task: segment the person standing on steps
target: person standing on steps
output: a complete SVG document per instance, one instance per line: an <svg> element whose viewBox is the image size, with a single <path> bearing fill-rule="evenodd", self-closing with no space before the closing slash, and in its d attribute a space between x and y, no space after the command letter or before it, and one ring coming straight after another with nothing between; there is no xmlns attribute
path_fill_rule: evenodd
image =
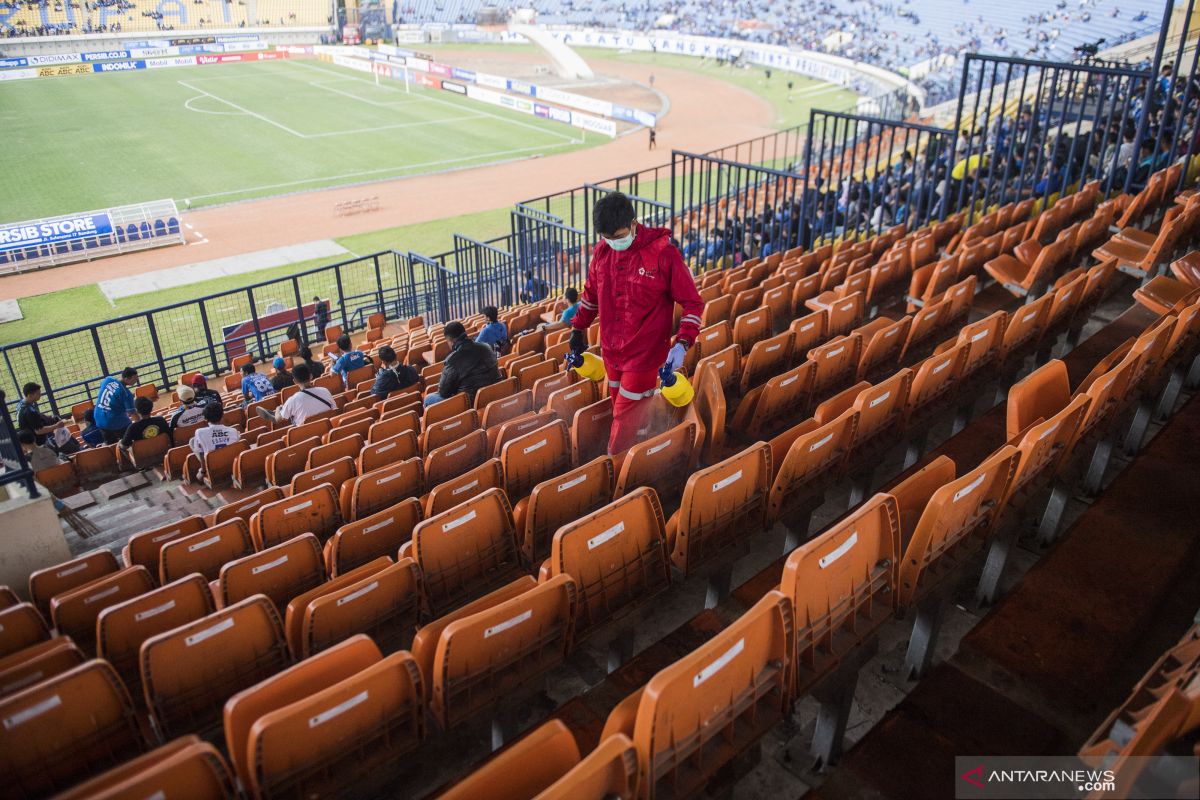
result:
<svg viewBox="0 0 1200 800"><path fill-rule="evenodd" d="M632 202L623 193L615 192L600 199L593 208L593 225L602 238L595 246L577 313L573 316L570 343L571 355L581 355L587 347L587 328L600 318L602 354L613 404L613 419L608 449L610 454L619 454L637 442L649 405L648 400L656 391L660 366L677 372L698 334L704 305L688 269L667 228L652 228L639 225ZM671 338L675 304L682 306L682 317L673 344Z"/></svg>
<svg viewBox="0 0 1200 800"><path fill-rule="evenodd" d="M656 127L649 127L649 144L648 149L652 150L656 149Z"/></svg>

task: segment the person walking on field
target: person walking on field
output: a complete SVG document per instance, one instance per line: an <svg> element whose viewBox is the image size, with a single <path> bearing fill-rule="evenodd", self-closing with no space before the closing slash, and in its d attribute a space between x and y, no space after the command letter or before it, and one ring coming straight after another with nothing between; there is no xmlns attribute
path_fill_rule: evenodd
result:
<svg viewBox="0 0 1200 800"><path fill-rule="evenodd" d="M599 200L593 208L594 227L602 238L595 246L577 313L573 316L569 350L579 356L587 347L586 329L599 317L601 324L601 348L614 412L608 450L611 455L621 453L636 443L650 405L647 401L656 391L659 369L665 366L677 372L698 335L704 304L678 248L672 243L669 229L640 226L630 199L617 191ZM673 344L671 338L675 303L682 307L682 317Z"/></svg>
<svg viewBox="0 0 1200 800"><path fill-rule="evenodd" d="M649 130L649 145L648 149L652 150L656 149L656 128L652 126Z"/></svg>

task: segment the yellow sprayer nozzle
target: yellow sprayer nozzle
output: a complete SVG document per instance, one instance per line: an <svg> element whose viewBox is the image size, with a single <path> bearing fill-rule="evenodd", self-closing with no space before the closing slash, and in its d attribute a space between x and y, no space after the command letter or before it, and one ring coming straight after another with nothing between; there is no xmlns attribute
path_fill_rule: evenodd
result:
<svg viewBox="0 0 1200 800"><path fill-rule="evenodd" d="M579 366L573 368L583 378L597 382L605 381L606 377L606 372L603 361L599 356L589 352L582 353L583 363Z"/></svg>
<svg viewBox="0 0 1200 800"><path fill-rule="evenodd" d="M673 381L669 386L664 380L661 391L663 396L672 406L681 407L688 405L694 398L694 389L687 377L681 372L674 372Z"/></svg>

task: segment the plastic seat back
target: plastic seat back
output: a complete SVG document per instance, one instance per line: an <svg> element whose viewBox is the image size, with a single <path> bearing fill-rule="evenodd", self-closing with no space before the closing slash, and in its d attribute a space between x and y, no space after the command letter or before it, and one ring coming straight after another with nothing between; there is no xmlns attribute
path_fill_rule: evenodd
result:
<svg viewBox="0 0 1200 800"><path fill-rule="evenodd" d="M363 475L394 462L420 456L417 434L409 429L394 435L363 446L357 456L358 474Z"/></svg>
<svg viewBox="0 0 1200 800"><path fill-rule="evenodd" d="M256 550L246 522L238 516L192 535L167 543L160 552L158 571L160 583L166 584L193 573L199 573L208 581L217 580L222 566L226 563L251 554Z"/></svg>
<svg viewBox="0 0 1200 800"><path fill-rule="evenodd" d="M568 387L573 383L572 374L568 371L561 371L539 379L533 384L533 408L538 409L544 409L552 393L560 389Z"/></svg>
<svg viewBox="0 0 1200 800"><path fill-rule="evenodd" d="M4 776L6 797L35 798L48 796L137 755L145 750L147 744L141 732L129 694L110 665L102 660L92 660L0 700L0 773Z"/></svg>
<svg viewBox="0 0 1200 800"><path fill-rule="evenodd" d="M303 424L290 427L286 429L285 438L285 445L290 447L313 438L319 439L330 431L332 426L329 418L320 418L313 421L307 421Z"/></svg>
<svg viewBox="0 0 1200 800"><path fill-rule="evenodd" d="M1006 361L1015 354L1021 353L1030 345L1039 339L1048 315L1052 298L1052 294L1045 294L1014 312L1010 317L1005 329L1001 350L1001 360Z"/></svg>
<svg viewBox="0 0 1200 800"><path fill-rule="evenodd" d="M565 421L559 419L549 424L511 440L504 445L500 455L504 478L506 495L511 502L527 496L536 484L561 472L569 466L571 453L569 429Z"/></svg>
<svg viewBox="0 0 1200 800"><path fill-rule="evenodd" d="M1006 445L974 469L940 487L931 496L915 526L912 536L905 546L898 574L898 605L902 608L910 607L939 580L953 573L965 563L966 559L984 545L1001 508L1019 459L1019 452L1013 447Z"/></svg>
<svg viewBox="0 0 1200 800"><path fill-rule="evenodd" d="M727 319L722 319L712 324L703 328L698 335L695 347L700 357L711 355L728 347L733 343L732 327Z"/></svg>
<svg viewBox="0 0 1200 800"><path fill-rule="evenodd" d="M639 487L653 488L661 501L677 501L694 462L696 427L695 422L685 422L649 439L638 443L629 448L622 462L615 489L614 497L621 497Z"/></svg>
<svg viewBox="0 0 1200 800"><path fill-rule="evenodd" d="M967 344L968 350L962 372L963 379L973 375L982 368L994 362L999 355L1009 315L1004 311L998 311L980 320L963 326L958 337L958 342Z"/></svg>
<svg viewBox="0 0 1200 800"><path fill-rule="evenodd" d="M793 369L771 378L759 389L753 389L739 405L731 426L752 440L765 439L787 427L803 414L809 405L817 366L814 361L805 361Z"/></svg>
<svg viewBox="0 0 1200 800"><path fill-rule="evenodd" d="M341 575L318 584L312 588L293 597L288 603L283 613L285 638L294 657L301 658L304 633L303 623L305 611L311 603L328 594L356 584L362 579L371 577L392 564L394 560L387 556L381 556Z"/></svg>
<svg viewBox="0 0 1200 800"><path fill-rule="evenodd" d="M514 690L542 676L547 670L561 663L570 644L571 626L576 598L574 582L569 576L559 574L518 596L450 624L441 633L436 650L432 679L431 712L444 731L487 711Z"/></svg>
<svg viewBox="0 0 1200 800"><path fill-rule="evenodd" d="M246 750L252 754L250 786L257 797L337 796L348 786L360 786L368 780L381 784L423 739L423 699L420 674L411 655L401 650L336 683L322 687L257 719L250 732Z"/></svg>
<svg viewBox="0 0 1200 800"><path fill-rule="evenodd" d="M614 467L611 457L603 456L563 474L550 477L533 488L526 506L523 529L517 532L521 542L521 549L527 562L533 564L539 563L550 554L552 537L560 527L596 510L612 501L615 482Z"/></svg>
<svg viewBox="0 0 1200 800"><path fill-rule="evenodd" d="M1061 411L1070 400L1071 392L1066 364L1058 359L1052 359L1009 388L1006 409L1006 440L1012 440L1037 421L1047 419Z"/></svg>
<svg viewBox="0 0 1200 800"><path fill-rule="evenodd" d="M364 564L380 556L394 556L401 545L410 540L413 528L423 518L420 502L415 498L407 498L394 505L361 519L345 523L324 545L324 558L328 574L335 577Z"/></svg>
<svg viewBox="0 0 1200 800"><path fill-rule="evenodd" d="M802 693L895 612L896 565L899 543L899 518L895 499L887 495L876 495L855 512L792 552L785 562L780 588L792 605L796 635L796 658L794 666L797 694Z"/></svg>
<svg viewBox="0 0 1200 800"><path fill-rule="evenodd" d="M267 480L271 485L283 487L289 484L293 476L304 470L306 466L309 452L321 444L320 439L313 437L279 449L269 455L266 460L265 469Z"/></svg>
<svg viewBox="0 0 1200 800"><path fill-rule="evenodd" d="M70 590L108 574L116 572L120 568L114 555L108 549L97 549L83 554L63 563L35 571L30 574L28 585L31 601L47 620L50 616L50 599L56 595Z"/></svg>
<svg viewBox="0 0 1200 800"><path fill-rule="evenodd" d="M673 564L686 575L705 565L718 561L727 561L745 551L749 537L762 530L772 475L769 445L759 442L738 454L710 467L695 472L687 479L678 513L668 531Z"/></svg>
<svg viewBox="0 0 1200 800"><path fill-rule="evenodd" d="M786 370L791 363L793 334L788 330L780 334L758 341L752 347L743 365L739 392L744 395L750 390L775 375Z"/></svg>
<svg viewBox="0 0 1200 800"><path fill-rule="evenodd" d="M155 583L143 566L133 566L99 578L87 584L57 595L52 600L50 606L52 622L59 634L69 636L86 652L93 652L96 641L96 619L105 608L146 593L155 587Z"/></svg>
<svg viewBox="0 0 1200 800"><path fill-rule="evenodd" d="M477 467L432 488L424 500L424 516L431 516L442 512L493 488L505 489L504 471L498 458L490 458Z"/></svg>
<svg viewBox="0 0 1200 800"><path fill-rule="evenodd" d="M823 496L829 481L838 474L850 451L858 422L858 412L851 408L831 421L799 436L791 443L777 471L770 493L769 521L776 521L782 518L790 508L798 504L805 504Z"/></svg>
<svg viewBox="0 0 1200 800"><path fill-rule="evenodd" d="M243 439L239 440L228 445L206 453L203 460L204 466L203 480L205 485L213 489L230 486L232 481L234 465L240 454L250 449L250 443Z"/></svg>
<svg viewBox="0 0 1200 800"><path fill-rule="evenodd" d="M472 431L480 428L479 415L474 409L469 409L460 413L431 424L427 426L421 438L422 446L422 453L426 455L432 450L460 439Z"/></svg>
<svg viewBox="0 0 1200 800"><path fill-rule="evenodd" d="M267 443L262 443L241 451L234 462L232 472L232 482L235 487L247 490L252 490L263 486L266 481L266 465L270 456L284 447L284 443L281 439Z"/></svg>
<svg viewBox="0 0 1200 800"><path fill-rule="evenodd" d="M488 432L481 430L475 430L458 440L431 451L426 457L424 463L425 486L434 486L460 475L478 466L490 456Z"/></svg>
<svg viewBox="0 0 1200 800"><path fill-rule="evenodd" d="M606 395L596 402L577 410L571 422L571 434L573 463L579 464L587 463L607 453L607 446L610 438L612 419L612 398Z"/></svg>
<svg viewBox="0 0 1200 800"><path fill-rule="evenodd" d="M426 600L432 615L440 615L507 582L521 572L521 563L516 546L511 509L503 490L490 490L441 514L421 521L412 532L412 552L424 576Z"/></svg>
<svg viewBox="0 0 1200 800"><path fill-rule="evenodd" d="M245 522L248 530L250 520L255 513L265 505L283 499L285 495L282 489L278 487L269 487L246 497L238 501L232 502L220 507L210 515L210 523L215 526L234 519L240 519ZM158 559L154 562L157 566Z"/></svg>
<svg viewBox="0 0 1200 800"><path fill-rule="evenodd" d="M308 469L293 476L290 486L290 494L298 496L321 486L327 486L331 489L340 488L344 483L353 479L357 473L355 462L351 456L345 456L335 461Z"/></svg>
<svg viewBox="0 0 1200 800"><path fill-rule="evenodd" d="M821 398L851 380L856 374L861 355L863 343L861 334L854 333L848 336L837 337L824 344L812 349L809 353L809 360L816 364L811 390L816 398Z"/></svg>
<svg viewBox="0 0 1200 800"><path fill-rule="evenodd" d="M356 458L364 444L364 438L360 435L355 435L315 447L309 454L306 468L310 470L324 465L333 463L345 457Z"/></svg>
<svg viewBox="0 0 1200 800"><path fill-rule="evenodd" d="M208 616L150 638L142 646L140 656L142 680L148 706L160 730L167 737L187 732L210 733L220 725L222 708L226 700L238 692L271 676L291 662L279 616L273 604L265 597L253 596L224 608Z"/></svg>
<svg viewBox="0 0 1200 800"><path fill-rule="evenodd" d="M928 412L940 401L953 395L967 358L970 344L962 343L953 346L943 353L932 355L916 365L908 397L908 421L911 425L919 416Z"/></svg>
<svg viewBox="0 0 1200 800"><path fill-rule="evenodd" d="M574 414L580 409L597 402L600 398L599 384L589 380L582 380L550 393L543 408L555 413L561 419L569 424L574 418Z"/></svg>
<svg viewBox="0 0 1200 800"><path fill-rule="evenodd" d="M198 532L206 527L203 517L195 515L148 530L130 536L123 550L123 560L126 566L144 565L154 576L158 574L159 553L166 543Z"/></svg>
<svg viewBox="0 0 1200 800"><path fill-rule="evenodd" d="M699 795L714 775L782 719L791 696L788 666L794 643L792 616L786 596L772 590L728 627L684 657L657 673L640 692L631 738L637 751L639 798L687 797Z"/></svg>
<svg viewBox="0 0 1200 800"><path fill-rule="evenodd" d="M50 633L45 619L31 603L20 603L0 611L0 658L8 656L50 638Z"/></svg>
<svg viewBox="0 0 1200 800"><path fill-rule="evenodd" d="M368 429L367 441L371 443L378 442L408 431L418 433L420 429L420 416L414 409L382 417Z"/></svg>
<svg viewBox="0 0 1200 800"><path fill-rule="evenodd" d="M250 530L257 549L261 550L287 541L303 533L311 533L323 541L336 531L341 522L336 494L331 486L322 484L261 507L251 518Z"/></svg>
<svg viewBox="0 0 1200 800"><path fill-rule="evenodd" d="M743 356L748 354L754 343L770 336L772 331L772 324L771 312L769 308L759 308L742 314L735 319L733 333L733 341Z"/></svg>
<svg viewBox="0 0 1200 800"><path fill-rule="evenodd" d="M301 656L307 658L355 634L367 634L385 654L409 647L419 622L422 592L421 572L412 558L401 558L395 563L347 585L327 592L309 602L303 612L301 631Z"/></svg>
<svg viewBox="0 0 1200 800"><path fill-rule="evenodd" d="M582 759L578 764L538 795L539 800L572 800L576 798L616 798L620 800L632 800L637 778L637 752L628 736L621 734L614 734L604 738L591 753Z"/></svg>
<svg viewBox="0 0 1200 800"><path fill-rule="evenodd" d="M1053 416L1028 428L1017 446L1021 453L1020 462L1012 483L1012 494L1043 483L1050 477L1056 474L1060 465L1069 453L1090 402L1090 398L1086 394L1074 396L1064 408Z"/></svg>
<svg viewBox="0 0 1200 800"><path fill-rule="evenodd" d="M312 533L304 533L279 544L225 564L220 570L218 590L222 607L226 607L257 594L264 594L282 611L293 597L323 582L326 577L319 541Z"/></svg>
<svg viewBox="0 0 1200 800"><path fill-rule="evenodd" d="M836 301L830 306L827 327L827 335L834 336L847 334L861 323L865 312L864 297L863 292L855 291Z"/></svg>
<svg viewBox="0 0 1200 800"><path fill-rule="evenodd" d="M858 457L858 449L895 430L902 425L912 381L912 370L902 368L891 377L861 391L855 396L852 406L859 414L853 445Z"/></svg>
<svg viewBox="0 0 1200 800"><path fill-rule="evenodd" d="M441 800L473 800L485 796L492 800L526 800L530 798L547 796L551 786L558 786L558 781L580 762L580 754L574 736L561 720L552 719L524 735L441 795ZM566 795L573 798L606 797L602 794L581 793Z"/></svg>
<svg viewBox="0 0 1200 800"><path fill-rule="evenodd" d="M110 663L127 686L134 690L140 688L140 676L138 658L141 643L152 636L206 616L215 610L213 598L208 582L200 575L192 574L134 598L105 608L98 616L96 624L97 655Z"/></svg>
<svg viewBox="0 0 1200 800"><path fill-rule="evenodd" d="M532 392L538 380L552 376L561 369L561 362L547 359L543 361L519 368L516 374L521 390L528 390ZM531 405L533 400L531 395Z"/></svg>
<svg viewBox="0 0 1200 800"><path fill-rule="evenodd" d="M602 624L627 614L670 586L671 581L662 510L654 491L643 486L600 509L561 527L553 536L550 560L550 575L569 574L575 581L578 594L575 634L577 642Z"/></svg>
<svg viewBox="0 0 1200 800"><path fill-rule="evenodd" d="M521 385L516 377L511 377L482 388L475 394L474 409L481 412L493 401L507 397L517 392Z"/></svg>
<svg viewBox="0 0 1200 800"><path fill-rule="evenodd" d="M908 332L908 336L901 352L900 359L902 363L908 360L909 354L914 352L938 331L948 318L949 314L950 299L943 299L928 305L915 312Z"/></svg>
<svg viewBox="0 0 1200 800"><path fill-rule="evenodd" d="M533 395L531 389L524 389L509 397L494 401L485 408L480 419L480 425L486 429L494 428L507 421L533 410Z"/></svg>

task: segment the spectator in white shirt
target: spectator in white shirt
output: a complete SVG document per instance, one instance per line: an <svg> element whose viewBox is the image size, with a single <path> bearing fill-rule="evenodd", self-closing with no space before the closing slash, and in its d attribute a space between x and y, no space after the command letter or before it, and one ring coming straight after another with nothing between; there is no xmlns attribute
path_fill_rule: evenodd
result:
<svg viewBox="0 0 1200 800"><path fill-rule="evenodd" d="M257 412L266 419L277 425L293 424L300 425L313 416L323 413L337 410L337 405L328 389L311 386L312 374L308 366L302 363L295 366L292 371L292 375L299 390L290 396L274 414L260 407Z"/></svg>
<svg viewBox="0 0 1200 800"><path fill-rule="evenodd" d="M189 386L180 386L176 391L180 401L180 406L170 420L169 425L172 434L179 427L190 427L199 424L204 421L204 410L207 404L203 400L197 401L194 389Z"/></svg>
<svg viewBox="0 0 1200 800"><path fill-rule="evenodd" d="M197 430L190 442L190 446L194 454L203 461L206 454L234 443L240 439L240 433L234 428L220 424L224 410L220 403L210 402L204 406L204 418L209 424L205 427Z"/></svg>

